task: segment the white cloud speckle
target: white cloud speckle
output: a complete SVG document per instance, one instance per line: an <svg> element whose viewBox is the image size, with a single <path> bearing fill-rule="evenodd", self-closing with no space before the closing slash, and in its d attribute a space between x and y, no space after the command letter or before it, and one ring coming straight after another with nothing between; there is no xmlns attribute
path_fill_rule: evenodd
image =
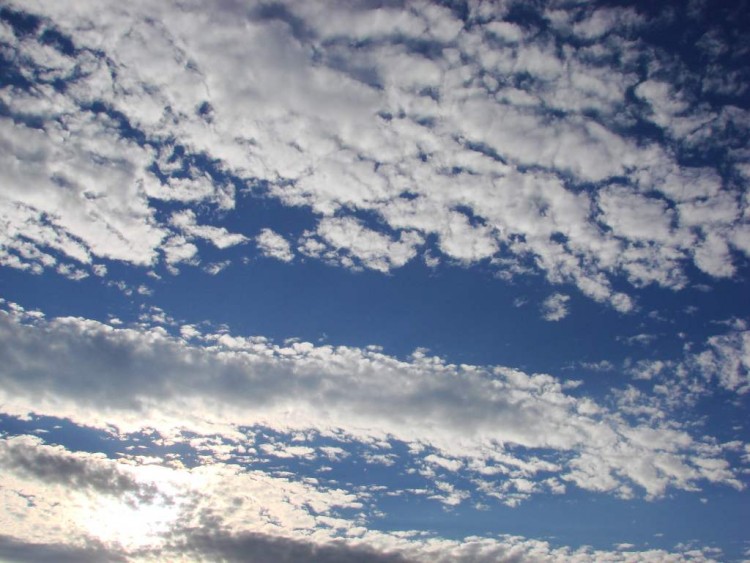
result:
<svg viewBox="0 0 750 563"><path fill-rule="evenodd" d="M556 293L551 295L543 302L541 307L542 311L542 316L545 320L553 322L559 321L565 318L569 313L568 303L571 297L560 293Z"/></svg>

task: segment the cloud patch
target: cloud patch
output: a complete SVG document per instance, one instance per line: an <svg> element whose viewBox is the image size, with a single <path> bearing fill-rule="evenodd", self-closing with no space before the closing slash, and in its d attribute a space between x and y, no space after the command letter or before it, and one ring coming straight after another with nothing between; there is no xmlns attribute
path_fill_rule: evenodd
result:
<svg viewBox="0 0 750 563"><path fill-rule="evenodd" d="M190 247L176 244L176 237L203 238L223 249L247 240L219 225L197 225L190 205L210 205L232 214L238 197L251 193L310 210L318 225L299 240L300 253L348 268L389 272L413 260L423 248L455 264L517 264L507 276L541 273L553 284L570 283L589 297L621 311L633 310L633 290L652 284L676 290L684 287L692 265L712 278L732 277L747 254L747 220L742 197L748 154L736 148L746 139L750 119L738 95L698 76L666 45L650 44L642 30L671 22L666 12L648 20L635 9L535 5L536 17L519 26L506 9L467 8L468 27L453 11L426 2L419 10L340 7L336 12L285 2L273 9L245 11L230 3L209 11L197 4L131 5L106 17L85 11L76 3L11 2L8 7L37 17L37 32L24 34L5 23L3 41L17 76L37 77L40 83L31 89L22 79L0 92L9 114L3 118L6 194L0 205L5 228L1 258L5 265L39 272L56 264L59 253L86 266L95 257L152 267L163 255L166 265L190 262ZM42 27L52 29L75 47L69 50L42 40ZM163 217L154 202L185 205L187 209ZM272 255L287 262L287 250L274 238ZM716 155L703 159L695 148L711 144ZM387 34L379 22L386 16L400 32ZM714 104L716 91L727 97L723 104ZM199 32L207 25L217 32L209 37ZM263 188L236 192L237 185Z"/></svg>
<svg viewBox="0 0 750 563"><path fill-rule="evenodd" d="M264 256L274 258L283 262L291 262L294 258L294 254L288 241L282 236L271 229L265 228L256 236L256 242L259 249Z"/></svg>
<svg viewBox="0 0 750 563"><path fill-rule="evenodd" d="M569 308L568 303L570 299L570 296L559 293L554 293L544 300L541 306L542 318L547 321L556 322L561 320L568 316L569 312Z"/></svg>
<svg viewBox="0 0 750 563"><path fill-rule="evenodd" d="M672 428L657 421L632 426L589 398L577 398L567 393L564 383L550 375L530 374L499 366L456 366L418 352L406 362L373 350L315 345L299 341L281 347L261 338L246 338L225 333L201 335L199 344L189 345L161 328L117 328L91 320L72 318L23 320L25 313L12 310L1 315L4 405L9 414L31 412L69 417L80 424L103 428L114 425L130 432L148 426L170 435L179 426L234 436L239 426L263 425L276 430L339 432L365 442L389 436L402 442L428 444L439 457L429 458L443 469L460 468L459 460L480 463L522 463L506 452L506 448L545 451L549 460L524 476L556 477L586 489L631 496L635 485L649 497L659 497L669 488L692 489L703 479L742 488L729 463L714 454L705 456L700 440L684 428ZM280 455L310 455L311 451L284 448ZM625 462L638 457L638 467ZM473 405L469 414L463 406Z"/></svg>

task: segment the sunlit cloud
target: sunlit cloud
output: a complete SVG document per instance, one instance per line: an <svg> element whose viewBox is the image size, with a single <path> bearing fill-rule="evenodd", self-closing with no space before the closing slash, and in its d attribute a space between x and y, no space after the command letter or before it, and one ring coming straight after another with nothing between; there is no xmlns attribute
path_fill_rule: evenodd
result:
<svg viewBox="0 0 750 563"><path fill-rule="evenodd" d="M1 559L70 561L177 560L368 561L701 561L741 559L744 536L718 521L744 522L750 443L745 421L750 380L747 275L750 256L748 10L740 4L695 2L613 6L602 2L275 2L112 2L7 0L0 9L0 375ZM701 525L663 519L672 510Z"/></svg>

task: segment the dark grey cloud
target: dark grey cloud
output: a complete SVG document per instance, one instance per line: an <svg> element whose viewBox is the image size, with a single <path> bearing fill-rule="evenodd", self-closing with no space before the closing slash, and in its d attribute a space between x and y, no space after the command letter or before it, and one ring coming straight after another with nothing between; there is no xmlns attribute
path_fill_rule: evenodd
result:
<svg viewBox="0 0 750 563"><path fill-rule="evenodd" d="M26 542L5 534L0 534L0 560L10 563L109 563L124 562L130 560L125 554L109 548L91 539L86 546L81 547L62 543L40 543Z"/></svg>
<svg viewBox="0 0 750 563"><path fill-rule="evenodd" d="M319 563L409 563L413 561L398 553L384 553L368 547L350 545L343 541L335 541L322 545L286 538L253 533L239 534L232 534L219 530L202 529L196 530L181 530L176 537L183 536L183 540L177 539L170 549L157 552L158 556L168 559L171 554L210 561L223 561L249 563L296 563L300 562Z"/></svg>
<svg viewBox="0 0 750 563"><path fill-rule="evenodd" d="M0 468L51 483L58 483L77 490L92 490L99 493L121 497L127 497L147 502L154 499L157 492L156 486L139 483L136 479L120 470L114 463L96 456L74 454L61 447L44 446L30 436L0 441Z"/></svg>

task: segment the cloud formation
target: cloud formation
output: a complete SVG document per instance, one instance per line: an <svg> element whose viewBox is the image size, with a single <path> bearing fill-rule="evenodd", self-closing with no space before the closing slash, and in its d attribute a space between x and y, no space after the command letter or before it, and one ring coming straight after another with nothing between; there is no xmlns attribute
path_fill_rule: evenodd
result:
<svg viewBox="0 0 750 563"><path fill-rule="evenodd" d="M605 6L602 2L150 2L6 0L0 8L0 267L49 276L14 273L6 287L9 296L63 316L49 317L0 298L0 557L18 560L119 560L246 558L321 561L708 561L723 555L714 549L675 544L671 553L619 531L610 550L516 536L445 537L426 529L388 531L390 521L380 521L396 500L447 514L507 510L547 495L584 495L586 499L680 500L700 491L696 505L722 490L745 491L749 467L747 432L731 419L750 391L750 331L745 319L710 329L746 274L750 255L750 35L737 8L703 2ZM210 319L175 320L186 312L182 283L229 308L242 289L241 272L225 273L232 263L274 268L282 276L318 271L311 261L366 274L351 277L355 289L426 279L457 293L465 289L444 281L475 274L494 284L490 293L471 295L471 307L508 304L508 310L553 339L594 307L576 292L613 310L598 310L595 326L613 330L600 348L574 347L561 362L571 380L504 364L509 348L531 340L496 337L494 323L481 346L468 332L434 348L459 352L464 364L419 348L409 355L387 354L380 346L338 346L327 333L317 343L236 333ZM54 302L96 288L118 298L102 303ZM277 297L260 270L245 300ZM294 336L289 319L261 319L276 335ZM687 308L670 292L706 291ZM99 440L106 455L87 452L83 439ZM721 416L701 416L721 401ZM65 291L32 293L48 283Z"/></svg>
<svg viewBox="0 0 750 563"><path fill-rule="evenodd" d="M428 446L442 458L426 458L444 469L456 472L468 462L468 472L509 477L482 485L497 498L512 505L534 493L553 491L566 482L586 490L608 492L627 498L644 494L650 498L662 496L669 488L692 490L702 482L723 483L739 489L745 487L714 440L693 436L688 427L654 418L631 423L589 397L576 397L566 390L572 386L551 376L496 366L453 365L417 350L409 360L399 360L376 350L315 345L300 341L281 346L260 337L233 336L227 333L191 334L191 345L160 328L117 328L91 320L76 318L42 319L13 309L2 314L3 399L7 413L20 415L30 411L69 418L79 424L103 428L113 425L129 433L149 426L169 436L182 427L201 432L219 432L228 437L237 436L238 428L261 425L278 431L305 430L343 435L365 443L383 439ZM283 457L300 454L290 449Z"/></svg>
<svg viewBox="0 0 750 563"><path fill-rule="evenodd" d="M291 262L294 258L294 254L288 241L281 235L270 229L267 228L262 230L256 238L256 241L259 249L264 256L271 257L284 262Z"/></svg>
<svg viewBox="0 0 750 563"><path fill-rule="evenodd" d="M569 313L568 302L571 298L568 296L560 293L556 293L551 295L543 302L541 307L542 313L542 317L547 321L559 321L566 317Z"/></svg>
<svg viewBox="0 0 750 563"><path fill-rule="evenodd" d="M574 283L585 295L624 311L633 310L632 289L652 284L680 290L691 266L714 278L731 277L750 249L747 199L748 155L738 148L747 135L750 118L741 103L743 75L712 67L704 81L666 45L651 44L642 32L670 22L668 11L650 20L633 8L537 5L534 18L517 19L512 0L488 8L472 4L461 17L446 7L424 2L403 7L340 5L334 10L294 3L246 9L232 2L208 9L200 3L134 3L93 13L78 2L9 2L9 9L32 13L33 29L22 32L5 17L1 37L17 80L0 91L7 112L4 118L3 264L38 271L64 258L84 267L97 259L119 260L140 266L197 262L197 248L183 237L203 238L222 248L246 240L220 226L196 224L189 207L164 218L155 202L183 206L206 204L231 215L238 185L291 206L308 208L317 226L299 235L299 252L346 267L387 272L431 251L463 266L489 259L502 278L537 271L554 284ZM284 260L291 255L265 234L259 251ZM724 52L725 40L715 33L699 44L709 53ZM710 142L713 157L702 159L696 149ZM47 29L65 40L42 41Z"/></svg>
<svg viewBox="0 0 750 563"><path fill-rule="evenodd" d="M61 447L45 445L36 437L21 436L0 440L0 460L4 465L0 491L7 509L1 517L6 534L0 537L0 554L15 561L130 561L178 558L243 561L368 561L382 563L442 561L475 562L532 560L548 562L641 561L710 562L712 551L695 549L674 554L661 550L630 551L622 546L614 551L562 547L554 548L547 542L514 536L470 537L460 541L424 536L415 531L393 533L368 530L362 517L351 519L336 513L340 509L360 507L367 496L319 486L315 480L300 481L214 461L191 469L175 464L171 467L156 466L145 456L130 455L118 461L102 459L102 455L68 451ZM76 459L75 483L62 480L51 481L36 471L28 472L13 459L44 459L41 465L68 467L70 459ZM99 475L103 468L109 475L118 475L133 486L101 487ZM128 497L129 490L147 486L156 493L147 497ZM39 524L52 520L58 523L56 530Z"/></svg>

